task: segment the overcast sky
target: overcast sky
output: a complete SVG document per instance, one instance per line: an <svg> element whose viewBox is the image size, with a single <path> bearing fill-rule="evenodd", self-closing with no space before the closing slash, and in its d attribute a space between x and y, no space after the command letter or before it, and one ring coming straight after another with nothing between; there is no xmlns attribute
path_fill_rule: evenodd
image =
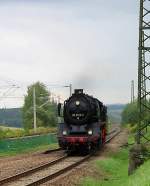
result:
<svg viewBox="0 0 150 186"><path fill-rule="evenodd" d="M15 0L0 0L0 72L0 84L3 80L7 81L8 79L23 85L29 84L39 80L48 84L67 84L72 83L74 88L84 88L86 92L95 96L106 103L127 103L130 98L130 82L132 79L137 80L138 30L138 1L134 0L128 0L124 1L118 0L113 0L109 1L103 0Z"/></svg>

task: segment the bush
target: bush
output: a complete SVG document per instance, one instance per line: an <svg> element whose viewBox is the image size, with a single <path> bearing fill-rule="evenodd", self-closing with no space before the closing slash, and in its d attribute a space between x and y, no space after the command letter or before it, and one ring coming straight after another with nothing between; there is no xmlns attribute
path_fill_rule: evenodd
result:
<svg viewBox="0 0 150 186"><path fill-rule="evenodd" d="M0 128L0 139L9 138L14 138L27 136L34 135L52 133L56 133L56 128L52 127L54 128L49 128L39 127L35 133L34 130L34 129L27 130L23 129L16 129L4 128Z"/></svg>
<svg viewBox="0 0 150 186"><path fill-rule="evenodd" d="M133 125L134 124L127 124L127 127L130 133L135 133L137 130L137 124Z"/></svg>
<svg viewBox="0 0 150 186"><path fill-rule="evenodd" d="M129 124L133 126L138 123L138 113L137 102L131 104L127 104L127 105L122 113L122 123L124 124L131 123Z"/></svg>

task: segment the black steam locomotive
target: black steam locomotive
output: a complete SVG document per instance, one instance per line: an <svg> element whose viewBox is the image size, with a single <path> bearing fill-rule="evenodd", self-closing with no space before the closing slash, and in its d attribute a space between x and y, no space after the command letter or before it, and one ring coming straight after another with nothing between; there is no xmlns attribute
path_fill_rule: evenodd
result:
<svg viewBox="0 0 150 186"><path fill-rule="evenodd" d="M102 102L95 98L86 94L84 94L82 89L76 89L74 93L69 99L64 102L64 106L62 110L61 105L60 103L58 106L58 114L59 116L63 115L63 117L64 121L59 123L58 128L58 136L59 146L63 149L67 151L74 151L84 149L89 150L97 148L100 148L104 143L106 138L107 130L107 110L106 106L104 106Z"/></svg>

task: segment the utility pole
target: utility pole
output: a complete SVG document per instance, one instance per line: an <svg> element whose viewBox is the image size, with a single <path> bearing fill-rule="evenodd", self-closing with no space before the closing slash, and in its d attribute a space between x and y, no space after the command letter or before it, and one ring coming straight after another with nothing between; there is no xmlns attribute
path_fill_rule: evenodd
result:
<svg viewBox="0 0 150 186"><path fill-rule="evenodd" d="M67 85L63 86L64 87L70 88L69 89L69 93L71 97L72 95L72 84Z"/></svg>
<svg viewBox="0 0 150 186"><path fill-rule="evenodd" d="M58 105L59 104L61 99L59 94L57 97L58 101Z"/></svg>
<svg viewBox="0 0 150 186"><path fill-rule="evenodd" d="M52 94L50 90L49 92L49 99L51 103L52 101Z"/></svg>
<svg viewBox="0 0 150 186"><path fill-rule="evenodd" d="M70 91L70 96L72 96L72 84L69 85Z"/></svg>
<svg viewBox="0 0 150 186"><path fill-rule="evenodd" d="M36 115L36 98L35 85L33 88L33 111L34 125L34 131L35 133L37 128Z"/></svg>
<svg viewBox="0 0 150 186"><path fill-rule="evenodd" d="M131 83L131 103L134 103L135 99L134 90L134 80L132 80Z"/></svg>

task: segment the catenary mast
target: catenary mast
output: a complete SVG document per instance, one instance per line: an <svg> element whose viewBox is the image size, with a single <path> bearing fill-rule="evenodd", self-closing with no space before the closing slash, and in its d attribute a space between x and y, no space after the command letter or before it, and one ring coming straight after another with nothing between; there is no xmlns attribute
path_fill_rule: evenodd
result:
<svg viewBox="0 0 150 186"><path fill-rule="evenodd" d="M150 126L150 74L150 0L139 0L140 6L139 28L139 48L138 69L138 110L139 120L137 126L137 130L136 134L135 143L130 150L129 157L129 163L128 174L131 175L135 170L137 168L144 162L145 151L144 153L145 146L144 148L145 143L149 142L150 140L148 137L150 132L148 129Z"/></svg>
<svg viewBox="0 0 150 186"><path fill-rule="evenodd" d="M139 31L139 52L138 71L138 101L139 117L139 121L137 131L137 135L136 140L137 144L145 143L144 142L145 140L148 141L150 140L147 137L147 129L150 125L150 120L149 122L146 116L150 115L150 103L148 103L150 99L150 0L140 0L140 12Z"/></svg>

